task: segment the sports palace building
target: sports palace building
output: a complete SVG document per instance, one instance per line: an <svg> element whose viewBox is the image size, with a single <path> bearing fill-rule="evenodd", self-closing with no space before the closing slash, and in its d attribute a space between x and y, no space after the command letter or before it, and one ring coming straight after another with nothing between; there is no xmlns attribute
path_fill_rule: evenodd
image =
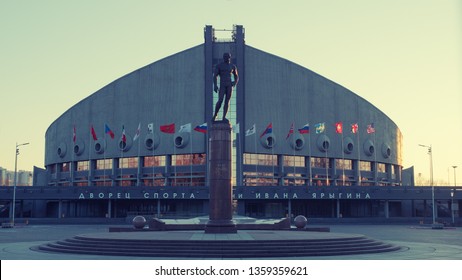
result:
<svg viewBox="0 0 462 280"><path fill-rule="evenodd" d="M214 92L213 75L215 66L221 62L224 53L230 53L239 73L239 83L234 89L227 117L233 126L233 146L232 179L235 215L263 218L278 218L301 215L311 218L328 218L417 219L431 221L433 208L438 219L458 218L459 207L462 202L462 192L450 187L435 187L433 204L431 187L415 187L412 167L406 170L402 167L403 137L399 128L384 112L348 89L300 65L245 44L245 29L238 24L231 30L217 30L210 26L204 27L204 43L152 63L115 80L82 100L66 111L50 125L45 134L45 169L34 167L34 181L32 187L18 186L15 193L16 218L91 218L118 219L140 214L169 218L207 216L209 212L208 163L208 128L211 124L215 104L218 98ZM13 187L2 187L0 192L1 216L7 218L12 209Z"/></svg>

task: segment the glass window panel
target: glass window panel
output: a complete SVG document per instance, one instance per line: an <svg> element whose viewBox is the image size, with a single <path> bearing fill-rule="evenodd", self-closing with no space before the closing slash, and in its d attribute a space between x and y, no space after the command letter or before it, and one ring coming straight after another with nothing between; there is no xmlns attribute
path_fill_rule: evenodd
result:
<svg viewBox="0 0 462 280"><path fill-rule="evenodd" d="M304 167L305 165L305 157L301 156L283 156L284 164L284 166L299 167Z"/></svg>
<svg viewBox="0 0 462 280"><path fill-rule="evenodd" d="M108 169L112 169L112 159L101 159L96 161L96 169L99 170Z"/></svg>
<svg viewBox="0 0 462 280"><path fill-rule="evenodd" d="M89 170L89 161L81 161L77 162L77 171L84 171Z"/></svg>
<svg viewBox="0 0 462 280"><path fill-rule="evenodd" d="M119 158L119 168L137 168L138 166L138 158L136 157L130 157L128 158Z"/></svg>
<svg viewBox="0 0 462 280"><path fill-rule="evenodd" d="M166 157L164 156L145 156L144 159L144 167L150 167L161 166L165 166L166 162Z"/></svg>

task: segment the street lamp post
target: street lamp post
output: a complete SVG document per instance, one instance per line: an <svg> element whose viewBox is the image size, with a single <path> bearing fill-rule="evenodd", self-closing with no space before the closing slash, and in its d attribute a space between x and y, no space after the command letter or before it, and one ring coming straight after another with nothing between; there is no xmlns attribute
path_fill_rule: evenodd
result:
<svg viewBox="0 0 462 280"><path fill-rule="evenodd" d="M456 190L451 190L450 194L451 196L451 211L452 223L453 227L455 223L454 214L454 201L453 203L454 191Z"/></svg>
<svg viewBox="0 0 462 280"><path fill-rule="evenodd" d="M14 181L13 197L12 206L12 214L11 223L14 228L15 222L15 212L16 196L17 178L17 160L19 153L19 149L18 147L26 145L30 144L29 143L25 143L19 144L16 143L15 156L15 162Z"/></svg>
<svg viewBox="0 0 462 280"><path fill-rule="evenodd" d="M452 166L454 170L454 186L458 186L456 184L456 168L459 166Z"/></svg>
<svg viewBox="0 0 462 280"><path fill-rule="evenodd" d="M432 223L434 227L436 223L435 218L436 214L435 213L435 202L434 191L433 172L433 167L432 152L432 148L431 144L430 146L419 144L419 146L428 148L428 152L430 159L430 182L432 190Z"/></svg>

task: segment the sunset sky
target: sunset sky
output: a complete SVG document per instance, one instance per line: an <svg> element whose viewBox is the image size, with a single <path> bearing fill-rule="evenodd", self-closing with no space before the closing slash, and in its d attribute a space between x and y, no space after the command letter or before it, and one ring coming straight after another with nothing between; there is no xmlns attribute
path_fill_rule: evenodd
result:
<svg viewBox="0 0 462 280"><path fill-rule="evenodd" d="M205 25L212 25L217 29L232 29L234 24L244 25L246 44L295 62L349 89L373 104L390 117L400 127L404 140L404 168L415 166L416 179L420 172L425 181L429 176L429 160L426 149L418 144L432 145L435 182L441 184L454 184L454 169L450 166L457 165L458 186L462 183L462 0L406 0L370 1L366 0L286 1L203 0L199 1L46 1L12 1L0 0L0 92L1 96L0 155L0 167L14 170L15 143L30 142L28 146L21 147L17 169L32 170L33 166L44 167L45 132L50 124L69 108L109 83L132 71L170 55L203 43L203 30ZM222 36L229 38L230 34L225 32Z"/></svg>

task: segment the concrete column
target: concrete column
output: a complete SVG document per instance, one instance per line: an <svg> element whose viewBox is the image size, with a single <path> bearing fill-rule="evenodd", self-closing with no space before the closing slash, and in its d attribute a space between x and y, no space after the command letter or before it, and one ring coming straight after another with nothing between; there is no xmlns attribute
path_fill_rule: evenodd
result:
<svg viewBox="0 0 462 280"><path fill-rule="evenodd" d="M76 163L74 160L75 159L72 159L69 165L70 182L70 185L73 186L74 182L75 173L74 175L75 171L76 173L77 168L75 167ZM72 154L74 154L74 149L72 146Z"/></svg>
<svg viewBox="0 0 462 280"><path fill-rule="evenodd" d="M62 218L62 200L59 200L58 205L58 217L59 219Z"/></svg>
<svg viewBox="0 0 462 280"><path fill-rule="evenodd" d="M399 165L395 165L395 172L396 182L402 182L402 169Z"/></svg>
<svg viewBox="0 0 462 280"><path fill-rule="evenodd" d="M312 177L311 160L311 156L307 156L306 158L305 156L305 167L307 170L307 180L308 180L307 184L308 186L312 186ZM311 154L311 151L310 152Z"/></svg>
<svg viewBox="0 0 462 280"><path fill-rule="evenodd" d="M427 201L425 198L423 201L423 219L425 222L425 218L427 217Z"/></svg>
<svg viewBox="0 0 462 280"><path fill-rule="evenodd" d="M108 202L107 215L108 213L107 218L111 218L112 216L112 200L109 199Z"/></svg>
<svg viewBox="0 0 462 280"><path fill-rule="evenodd" d="M231 127L228 121L217 121L212 123L210 131L210 148L209 152L210 156L210 197L209 201L210 205L209 218L209 222L206 224L205 233L237 233L236 225L232 220L232 197L231 174L231 161L232 157L231 152Z"/></svg>
<svg viewBox="0 0 462 280"><path fill-rule="evenodd" d="M386 164L386 170L388 182L391 184L395 182L395 178L393 178L392 170L393 168L392 164Z"/></svg>
<svg viewBox="0 0 462 280"><path fill-rule="evenodd" d="M14 206L13 202L10 203L9 212L9 216L10 220L13 220L13 207L15 207L15 204Z"/></svg>
<svg viewBox="0 0 462 280"><path fill-rule="evenodd" d="M336 218L341 218L340 204L340 200L338 198L336 201L337 205L337 209Z"/></svg>
<svg viewBox="0 0 462 280"><path fill-rule="evenodd" d="M142 167L142 162L143 158L142 156L138 156L138 162L137 173L137 177L136 186L140 186L141 173ZM140 144L141 143L137 144L140 145ZM141 142L141 139L140 140Z"/></svg>
<svg viewBox="0 0 462 280"><path fill-rule="evenodd" d="M88 172L88 186L91 186L92 185L93 173L94 169L95 171L95 164L93 164L97 161L89 159L89 162L88 169L89 167ZM90 147L89 148L90 150Z"/></svg>
<svg viewBox="0 0 462 280"><path fill-rule="evenodd" d="M214 31L211 25L207 25L204 30L204 81L205 111L205 117L208 121L213 115L213 71L214 71L213 66L213 51L214 35ZM211 126L210 120L207 127ZM239 67L238 69L239 73L240 71ZM238 85L240 85L240 81Z"/></svg>
<svg viewBox="0 0 462 280"><path fill-rule="evenodd" d="M161 207L160 202L161 204L160 199L157 199L157 217L160 218L161 212Z"/></svg>
<svg viewBox="0 0 462 280"><path fill-rule="evenodd" d="M167 155L165 159L166 160L165 165L165 174L166 172L165 185L167 186L171 186L172 184L172 174L175 175L174 172L174 168L172 165L172 155Z"/></svg>
<svg viewBox="0 0 462 280"><path fill-rule="evenodd" d="M438 217L438 202L435 197L434 202L434 207L432 204L433 209L432 207L432 211L434 211L435 219L439 218Z"/></svg>
<svg viewBox="0 0 462 280"><path fill-rule="evenodd" d="M374 184L377 185L378 185L378 172L377 167L378 169L378 165L377 161L373 161L372 164L373 172L373 176Z"/></svg>
<svg viewBox="0 0 462 280"><path fill-rule="evenodd" d="M278 186L283 186L284 184L284 176L285 178L288 172L284 169L284 160L283 155L277 155L277 162L278 166L276 170L275 168L275 172L277 172L277 182ZM276 174L273 175L276 176Z"/></svg>
<svg viewBox="0 0 462 280"><path fill-rule="evenodd" d="M291 224L292 222L292 208L291 199L289 199L288 202L288 219L289 217Z"/></svg>
<svg viewBox="0 0 462 280"><path fill-rule="evenodd" d="M56 187L57 185L58 187L58 182L60 181L61 177L61 173L62 163L59 164L55 164L56 175L55 182L54 182Z"/></svg>
<svg viewBox="0 0 462 280"><path fill-rule="evenodd" d="M117 209L118 211L117 206L117 200L114 200L114 213L113 217L116 218L117 218L117 211L118 213Z"/></svg>
<svg viewBox="0 0 462 280"><path fill-rule="evenodd" d="M389 216L389 201L387 200L385 200L384 210L385 214L385 218L387 218L388 220Z"/></svg>
<svg viewBox="0 0 462 280"><path fill-rule="evenodd" d="M412 212L411 217L416 217L417 215L416 216L415 201L413 200L411 200L411 210Z"/></svg>
<svg viewBox="0 0 462 280"><path fill-rule="evenodd" d="M112 163L111 178L111 186L116 186L117 184L117 170L119 167L119 159L117 158L113 158L115 159L111 159Z"/></svg>
<svg viewBox="0 0 462 280"><path fill-rule="evenodd" d="M22 200L20 200L20 206L19 217L22 218L23 218L24 208L24 201Z"/></svg>
<svg viewBox="0 0 462 280"><path fill-rule="evenodd" d="M245 38L244 29L242 25L236 25L235 36L235 44L236 48L235 53L236 65L238 69L240 78L238 84L236 88L236 123L245 124ZM241 128L242 132L236 135L237 140L236 156L236 160L238 163L236 169L237 177L238 181L237 186L241 186L243 181L243 174L242 165L244 145L246 140L245 133L242 133L244 129L243 124Z"/></svg>
<svg viewBox="0 0 462 280"><path fill-rule="evenodd" d="M331 183L332 186L336 186L339 185L337 181L338 181L338 177L339 177L337 173L338 172L336 164L336 159L332 159L332 166L331 170L332 174ZM342 172L341 169L340 172ZM341 186L341 183L340 184Z"/></svg>
<svg viewBox="0 0 462 280"><path fill-rule="evenodd" d="M361 178L360 161L358 160L353 160L353 169L355 170L356 176L355 174L356 180L356 184L357 186L360 185Z"/></svg>

